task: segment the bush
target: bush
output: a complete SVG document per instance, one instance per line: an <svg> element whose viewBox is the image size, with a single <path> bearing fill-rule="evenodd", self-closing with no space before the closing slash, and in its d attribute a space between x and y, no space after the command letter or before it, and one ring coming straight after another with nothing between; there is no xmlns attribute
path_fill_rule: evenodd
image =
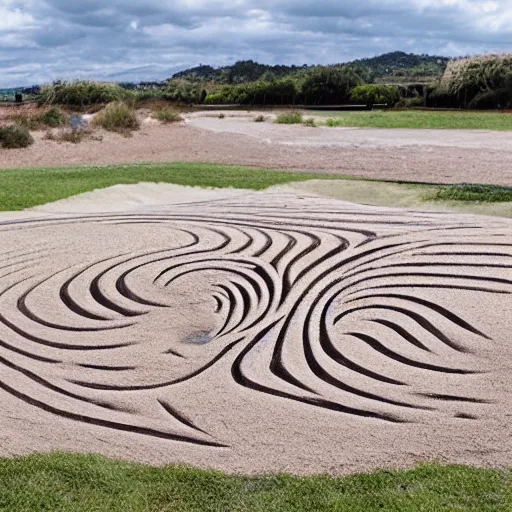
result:
<svg viewBox="0 0 512 512"><path fill-rule="evenodd" d="M458 185L453 185L441 186L435 195L428 199L441 200L464 201L470 201L491 202L495 203L502 202L512 202L512 187L490 185L470 184L460 184Z"/></svg>
<svg viewBox="0 0 512 512"><path fill-rule="evenodd" d="M136 130L140 128L140 124L137 118L135 111L123 102L113 102L108 104L105 108L97 114L93 120L93 125L101 127L109 131L124 133L127 133Z"/></svg>
<svg viewBox="0 0 512 512"><path fill-rule="evenodd" d="M416 97L412 98L407 98L404 100L405 106L410 108L415 107L423 107L424 105L424 98L420 97Z"/></svg>
<svg viewBox="0 0 512 512"><path fill-rule="evenodd" d="M54 134L51 132L47 132L44 139L60 142L69 142L75 144L79 143L88 135L88 131L82 130L69 129L67 130L61 130L58 134Z"/></svg>
<svg viewBox="0 0 512 512"><path fill-rule="evenodd" d="M172 109L163 109L157 111L152 114L152 117L166 124L170 123L174 123L179 122L184 120L179 113Z"/></svg>
<svg viewBox="0 0 512 512"><path fill-rule="evenodd" d="M496 108L499 103L503 105L512 100L512 54L492 54L454 60L450 61L440 82L431 98L445 106L449 97L453 106L477 108Z"/></svg>
<svg viewBox="0 0 512 512"><path fill-rule="evenodd" d="M393 86L377 85L363 85L353 88L351 95L351 101L366 104L364 105L382 104L386 104L389 106L395 106L400 99L399 93L397 88Z"/></svg>
<svg viewBox="0 0 512 512"><path fill-rule="evenodd" d="M51 107L50 109L43 113L38 116L37 117L41 124L48 127L52 127L52 128L61 126L65 125L67 120L65 115L56 107Z"/></svg>
<svg viewBox="0 0 512 512"><path fill-rule="evenodd" d="M300 89L301 95L301 99L305 104L328 105L332 105L344 103L350 98L350 94L353 88L359 85L363 84L363 80L354 70L349 67L317 67L308 71L302 81Z"/></svg>
<svg viewBox="0 0 512 512"><path fill-rule="evenodd" d="M303 121L303 116L301 112L295 111L285 112L278 115L275 122L278 124L301 124Z"/></svg>
<svg viewBox="0 0 512 512"><path fill-rule="evenodd" d="M34 141L27 127L21 126L11 125L13 126L0 127L0 143L1 147L8 149L17 148L25 148L31 145Z"/></svg>
<svg viewBox="0 0 512 512"><path fill-rule="evenodd" d="M505 93L501 91L486 91L481 93L480 93L472 99L468 105L468 108L473 109L495 109L499 106L504 107L507 103L507 97ZM512 99L512 94L510 95L511 99Z"/></svg>
<svg viewBox="0 0 512 512"><path fill-rule="evenodd" d="M103 104L118 101L125 101L134 96L131 92L124 89L116 84L102 83L87 81L78 81L74 82L57 82L52 85L44 86L41 90L40 101L45 104L57 104L73 106L85 106L97 104Z"/></svg>
<svg viewBox="0 0 512 512"><path fill-rule="evenodd" d="M161 95L164 99L181 103L190 104L200 104L204 102L207 94L202 85L185 80L179 79L169 81L167 85L163 90Z"/></svg>
<svg viewBox="0 0 512 512"><path fill-rule="evenodd" d="M13 117L13 120L17 125L25 127L30 130L40 130L46 127L57 127L66 124L67 120L66 116L58 109L53 107L48 110L38 115L34 115L30 116L21 114Z"/></svg>

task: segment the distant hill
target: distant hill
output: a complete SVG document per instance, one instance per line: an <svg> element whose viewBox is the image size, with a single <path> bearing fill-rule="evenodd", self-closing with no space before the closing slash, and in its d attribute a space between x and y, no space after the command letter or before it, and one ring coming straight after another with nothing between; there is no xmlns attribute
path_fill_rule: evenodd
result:
<svg viewBox="0 0 512 512"><path fill-rule="evenodd" d="M229 84L246 83L256 81L266 76L277 78L295 73L301 69L308 68L304 66L299 67L294 65L290 66L280 65L273 66L269 65L261 64L251 60L246 61L239 61L230 66L215 68L208 65L202 65L179 72L173 75L171 79L185 79L199 81L205 81L220 82Z"/></svg>
<svg viewBox="0 0 512 512"><path fill-rule="evenodd" d="M439 77L443 74L449 60L447 57L409 54L403 52L393 52L370 58L362 59L344 63L333 64L333 67L352 66L367 82L384 81L388 78L392 81L398 81L423 77ZM223 83L228 84L239 84L253 82L261 79L267 80L297 73L301 71L316 66L288 66L282 65L272 66L258 63L251 60L237 62L233 65L215 68L209 65L202 65L182 71L173 75L172 79L183 79L195 81Z"/></svg>
<svg viewBox="0 0 512 512"><path fill-rule="evenodd" d="M446 57L438 56L408 54L404 52L393 52L371 58L361 59L347 63L360 72L367 82L376 81L380 81L388 77L394 81L398 78L404 77L412 79L416 77L438 77L442 76L450 59Z"/></svg>

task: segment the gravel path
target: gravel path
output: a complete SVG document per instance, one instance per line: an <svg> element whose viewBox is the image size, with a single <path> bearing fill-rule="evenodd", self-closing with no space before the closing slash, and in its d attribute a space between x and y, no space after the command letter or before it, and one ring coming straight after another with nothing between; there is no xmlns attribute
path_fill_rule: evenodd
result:
<svg viewBox="0 0 512 512"><path fill-rule="evenodd" d="M129 138L109 133L102 133L103 141L91 140L76 145L45 140L42 133L35 133L36 142L31 148L19 150L0 150L0 168L12 168L55 167L81 165L102 165L141 162L160 162L177 161L237 164L269 168L346 174L376 179L441 183L471 182L493 184L512 185L512 133L480 132L466 131L462 132L428 131L428 136L411 130L335 129L275 125L271 123L259 124L247 120L202 118L194 115L186 125L162 126L153 122L144 122L141 130Z"/></svg>

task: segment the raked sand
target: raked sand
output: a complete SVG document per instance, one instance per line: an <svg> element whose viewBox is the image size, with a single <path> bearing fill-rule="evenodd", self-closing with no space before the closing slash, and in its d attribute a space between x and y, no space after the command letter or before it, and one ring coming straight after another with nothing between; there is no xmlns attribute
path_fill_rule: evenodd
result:
<svg viewBox="0 0 512 512"><path fill-rule="evenodd" d="M512 458L512 221L503 219L364 206L297 193L203 192L186 200L178 189L176 197L150 205L143 200L122 212L100 213L95 205L73 211L73 201L20 216L13 214L0 220L0 456L55 450L90 452L156 464L183 463L235 472L347 473L381 467L407 467L422 461L508 467Z"/></svg>

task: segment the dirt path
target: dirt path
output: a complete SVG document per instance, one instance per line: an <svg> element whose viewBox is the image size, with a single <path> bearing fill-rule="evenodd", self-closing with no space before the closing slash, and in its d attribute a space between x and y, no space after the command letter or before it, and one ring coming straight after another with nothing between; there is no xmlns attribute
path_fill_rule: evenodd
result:
<svg viewBox="0 0 512 512"><path fill-rule="evenodd" d="M439 130L425 139L415 133L400 137L401 131L379 130L314 129L297 126L279 126L267 123L261 125L248 121L200 119L196 117L187 125L164 126L148 122L132 138L124 138L115 134L103 133L103 140L83 142L77 145L44 140L42 133L35 134L36 142L31 148L19 150L0 150L0 168L56 167L82 165L103 165L138 162L158 162L177 161L237 164L277 169L287 169L346 174L376 179L440 183L454 183L467 182L512 185L512 133L487 133L458 132L452 135ZM249 129L255 131L250 135L246 134Z"/></svg>

